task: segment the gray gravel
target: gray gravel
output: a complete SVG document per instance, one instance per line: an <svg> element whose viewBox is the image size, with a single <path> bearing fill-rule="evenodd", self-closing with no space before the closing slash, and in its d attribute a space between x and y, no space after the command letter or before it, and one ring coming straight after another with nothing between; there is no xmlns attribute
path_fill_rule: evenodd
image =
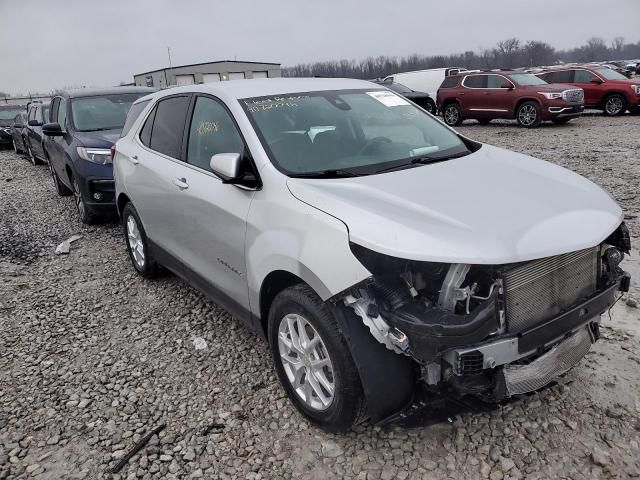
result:
<svg viewBox="0 0 640 480"><path fill-rule="evenodd" d="M328 435L307 424L287 401L276 381L267 347L222 310L204 300L201 295L170 275L153 282L140 279L130 266L118 225L110 223L89 227L78 224L71 199L57 197L45 166L35 167L10 151L0 151L0 480L10 478L60 479L65 478L340 478L569 479L640 477L640 320L638 276L630 294L614 308L612 321L605 320L602 339L582 363L551 389L486 413L463 414L452 422L408 430L363 425L347 435ZM611 191L625 209L637 244L640 233L640 200L640 117L606 118L594 114L562 126L545 126L528 132L506 121L480 127L472 122L459 128L467 136L551 160L585 175ZM167 426L115 476L106 472L145 434L160 423ZM81 234L68 255L54 255L55 246L73 234ZM196 351L193 341L201 336L208 346ZM637 252L629 267L639 271Z"/></svg>

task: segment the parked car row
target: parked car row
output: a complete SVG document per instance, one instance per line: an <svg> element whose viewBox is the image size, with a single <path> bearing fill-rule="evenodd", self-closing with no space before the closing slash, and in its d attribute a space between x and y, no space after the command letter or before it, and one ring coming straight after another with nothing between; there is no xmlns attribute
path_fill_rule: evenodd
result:
<svg viewBox="0 0 640 480"><path fill-rule="evenodd" d="M585 108L599 109L609 116L621 115L628 111L634 114L640 113L640 79L629 79L613 70L601 65L575 65L541 69L531 69L528 73L521 70L513 71L490 70L484 71L467 71L445 78L437 92L437 107L447 125L458 126L466 119L474 119L484 124L498 118L515 119L522 127L533 128L548 120L557 123L565 123L581 115Z"/></svg>
<svg viewBox="0 0 640 480"><path fill-rule="evenodd" d="M45 153L58 194L73 194L80 218L84 223L107 211L118 211L124 234L124 245L136 272L147 279L168 270L190 283L268 341L277 375L287 395L303 416L328 431L343 431L364 420L387 421L414 410L430 395L451 394L494 402L540 389L580 361L599 337L599 316L613 305L618 292L629 290L630 277L619 265L631 246L622 211L609 194L581 176L552 164L470 140L386 87L361 80L282 78L179 87L153 93L141 88L67 92L52 99L48 123L42 126ZM510 73L499 80L551 94L559 93L553 85L530 85ZM472 78L484 89L484 74L473 73ZM570 95L548 101L571 103ZM456 86L470 76L455 77Z"/></svg>

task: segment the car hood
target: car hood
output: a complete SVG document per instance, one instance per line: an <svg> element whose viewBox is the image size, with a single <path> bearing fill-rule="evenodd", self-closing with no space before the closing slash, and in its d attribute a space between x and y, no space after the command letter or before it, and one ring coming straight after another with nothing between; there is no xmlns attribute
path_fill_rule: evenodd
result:
<svg viewBox="0 0 640 480"><path fill-rule="evenodd" d="M343 221L348 228L350 241L381 253L400 258L425 261L480 264L502 264L536 259L596 246L615 230L622 220L622 210L608 193L587 179L559 166L523 155L484 144L477 152L461 158L378 175L338 179L313 179L289 178L287 183L290 191L296 198Z"/></svg>
<svg viewBox="0 0 640 480"><path fill-rule="evenodd" d="M533 91L534 90L538 92L562 92L566 90L573 90L581 88L574 85L562 84L548 84L544 85L532 85L526 86L526 88Z"/></svg>
<svg viewBox="0 0 640 480"><path fill-rule="evenodd" d="M109 130L93 132L76 132L75 136L82 145L95 148L110 148L120 137L121 129Z"/></svg>
<svg viewBox="0 0 640 480"><path fill-rule="evenodd" d="M0 119L0 126L4 127L11 126L13 122L13 120L4 120Z"/></svg>

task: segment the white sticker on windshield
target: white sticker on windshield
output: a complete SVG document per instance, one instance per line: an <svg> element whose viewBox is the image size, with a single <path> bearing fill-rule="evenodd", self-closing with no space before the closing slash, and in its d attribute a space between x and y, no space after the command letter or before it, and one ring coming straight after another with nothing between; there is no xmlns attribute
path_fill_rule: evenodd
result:
<svg viewBox="0 0 640 480"><path fill-rule="evenodd" d="M373 91L365 93L374 98L386 106L390 107L397 106L405 105L409 105L408 101L392 92L388 91Z"/></svg>

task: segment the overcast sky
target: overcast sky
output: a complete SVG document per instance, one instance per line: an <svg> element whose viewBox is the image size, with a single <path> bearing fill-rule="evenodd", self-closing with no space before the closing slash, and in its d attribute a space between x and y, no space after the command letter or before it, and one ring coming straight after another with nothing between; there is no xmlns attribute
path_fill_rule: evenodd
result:
<svg viewBox="0 0 640 480"><path fill-rule="evenodd" d="M168 66L167 46L171 46L173 65L228 59L279 62L286 66L301 62L382 55L445 54L492 47L497 41L513 36L526 40L543 40L561 49L580 45L593 35L609 40L621 35L629 42L639 41L640 0L395 0L323 0L317 1L293 0L0 0L0 90L14 94L74 86L106 86L132 81L133 74Z"/></svg>

